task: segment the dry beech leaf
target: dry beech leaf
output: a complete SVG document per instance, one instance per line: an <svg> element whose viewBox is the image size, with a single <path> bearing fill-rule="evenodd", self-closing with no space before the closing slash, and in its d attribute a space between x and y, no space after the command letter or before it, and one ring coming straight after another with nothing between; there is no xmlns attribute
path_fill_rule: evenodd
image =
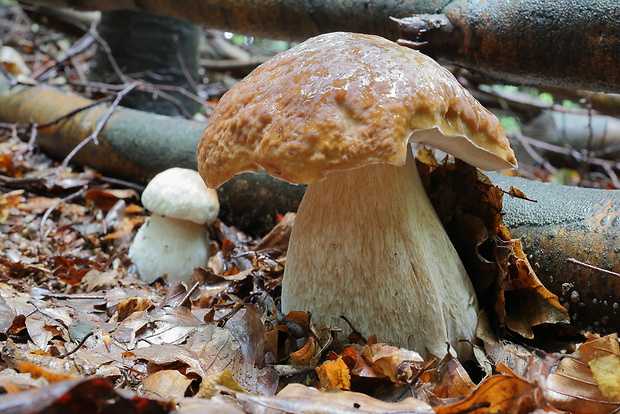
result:
<svg viewBox="0 0 620 414"><path fill-rule="evenodd" d="M432 409L427 403L410 397L396 403L385 402L361 393L346 391L336 391L324 392L298 384L289 384L275 396L259 396L242 393L237 394L237 399L243 402L245 410L250 413L279 414L279 413L294 414L300 413L311 414L337 413L341 414L392 413L406 413L429 414L433 413Z"/></svg>
<svg viewBox="0 0 620 414"><path fill-rule="evenodd" d="M533 338L532 327L545 323L570 322L566 311L559 303L558 298L543 287L522 251L520 241L511 239L509 230L502 224L502 190L492 184L490 180L475 168L460 161L437 163L432 156L422 152L418 157L418 166L422 180L432 203L457 250L462 258L484 308L513 331L527 338Z"/></svg>
<svg viewBox="0 0 620 414"><path fill-rule="evenodd" d="M518 344L505 341L500 341L497 337L496 332L489 319L486 311L482 310L479 314L478 325L476 331L476 336L484 342L484 352L479 355L476 353L477 360L491 375L492 367L488 367L489 362L492 366L496 366L501 363L507 366L519 376L525 376L527 367L531 360L532 354L530 350L523 345Z"/></svg>
<svg viewBox="0 0 620 414"><path fill-rule="evenodd" d="M608 355L602 357L593 359L589 363L590 368L597 383L599 388L605 397L619 401L620 401L620 356L616 355Z"/></svg>
<svg viewBox="0 0 620 414"><path fill-rule="evenodd" d="M109 380L98 377L89 377L58 382L46 387L8 395L0 398L0 412L5 413L65 413L78 412L89 413L93 412L104 413L142 413L161 414L171 412L174 408L174 403L169 401L150 400L125 390L116 390Z"/></svg>
<svg viewBox="0 0 620 414"><path fill-rule="evenodd" d="M344 358L347 358L355 363L348 364L351 375L364 378L383 378L384 374L376 370L367 363L359 352L355 348L351 347L346 347L340 355Z"/></svg>
<svg viewBox="0 0 620 414"><path fill-rule="evenodd" d="M384 344L383 342L371 345L366 345L362 351L362 355L366 362L373 368L389 377L392 382L399 383L410 379L420 370L407 370L412 363L422 369L423 359L417 352ZM406 364L409 365L408 367L403 366ZM402 375L407 373L410 375Z"/></svg>
<svg viewBox="0 0 620 414"><path fill-rule="evenodd" d="M474 414L493 413L529 413L535 410L541 410L549 412L559 412L546 404L542 399L542 393L536 384L511 374L497 374L486 378L464 399L456 403L435 407L435 414L451 414L463 412Z"/></svg>
<svg viewBox="0 0 620 414"><path fill-rule="evenodd" d="M117 318L118 322L121 322L127 318L134 313L142 311L149 309L152 305L152 303L149 299L141 297L131 297L124 300L116 305L117 313L118 311Z"/></svg>
<svg viewBox="0 0 620 414"><path fill-rule="evenodd" d="M295 365L299 365L303 366L308 365L316 365L319 359L320 347L317 340L312 336L310 336L305 344L302 348L297 351L293 352L289 355L291 360Z"/></svg>
<svg viewBox="0 0 620 414"><path fill-rule="evenodd" d="M95 207L104 211L110 210L121 199L129 199L131 198L140 199L136 191L131 189L108 189L104 190L98 189L89 189L85 195L85 199L93 203Z"/></svg>
<svg viewBox="0 0 620 414"><path fill-rule="evenodd" d="M177 407L173 412L177 414L245 414L239 407L240 403L232 398L226 399L221 396L216 396L210 399L192 398L186 398L175 401L177 403Z"/></svg>
<svg viewBox="0 0 620 414"><path fill-rule="evenodd" d="M164 400L177 400L183 398L192 380L178 371L176 370L161 370L147 376L141 383L141 390L144 395L148 397Z"/></svg>
<svg viewBox="0 0 620 414"><path fill-rule="evenodd" d="M211 398L219 393L219 392L216 386L223 386L232 391L245 392L245 390L236 382L230 369L228 369L221 372L209 375L203 378L198 392L196 395L197 398Z"/></svg>
<svg viewBox="0 0 620 414"><path fill-rule="evenodd" d="M531 327L542 324L559 322L570 323L567 310L559 302L558 297L545 288L539 280L526 257L519 240L512 240L512 253L509 259L508 276L502 285L506 302L505 309L505 322L509 329L529 339L534 337Z"/></svg>
<svg viewBox="0 0 620 414"><path fill-rule="evenodd" d="M40 378L44 378L50 383L62 381L70 379L76 378L76 374L69 374L62 372L56 371L46 366L25 361L17 361L14 366L19 372L24 373L28 373L35 379Z"/></svg>
<svg viewBox="0 0 620 414"><path fill-rule="evenodd" d="M7 365L19 372L26 372L31 374L35 378L44 378L51 382L59 381L80 375L80 371L76 365L75 361L68 359L62 359L50 356L23 352L17 348L12 340L8 339L2 347L2 358Z"/></svg>
<svg viewBox="0 0 620 414"><path fill-rule="evenodd" d="M604 395L598 385L588 363L603 357L620 355L620 350L617 333L603 337L591 339L580 345L572 357L564 358L559 364L557 370L548 377L546 382L547 388L546 397L555 407L574 413L609 413L620 406L620 398Z"/></svg>
<svg viewBox="0 0 620 414"><path fill-rule="evenodd" d="M320 367L315 368L319 379L319 389L322 391L327 391L340 389L345 390L350 390L351 386L351 375L348 366L340 355L337 359L323 363Z"/></svg>
<svg viewBox="0 0 620 414"><path fill-rule="evenodd" d="M321 346L319 342L318 337L312 326L308 313L300 311L291 311L285 317L286 321L295 323L301 327L307 340L303 347L289 355L294 364L299 365L317 365L321 351Z"/></svg>
<svg viewBox="0 0 620 414"><path fill-rule="evenodd" d="M442 359L436 370L431 381L436 384L432 392L439 398L449 398L466 396L475 388L475 384L470 379L469 375L457 359L449 353Z"/></svg>

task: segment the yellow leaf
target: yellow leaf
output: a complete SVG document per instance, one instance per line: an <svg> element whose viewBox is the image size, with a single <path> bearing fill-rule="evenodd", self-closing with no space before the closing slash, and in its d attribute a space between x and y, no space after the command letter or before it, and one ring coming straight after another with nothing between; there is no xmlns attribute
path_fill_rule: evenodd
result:
<svg viewBox="0 0 620 414"><path fill-rule="evenodd" d="M339 356L336 360L328 361L316 369L319 379L319 389L323 391L337 390L339 389L346 390L350 390L351 386L351 378L349 369L341 356Z"/></svg>
<svg viewBox="0 0 620 414"><path fill-rule="evenodd" d="M620 399L620 356L612 354L594 359L588 363L597 384L603 395L609 398L613 398Z"/></svg>

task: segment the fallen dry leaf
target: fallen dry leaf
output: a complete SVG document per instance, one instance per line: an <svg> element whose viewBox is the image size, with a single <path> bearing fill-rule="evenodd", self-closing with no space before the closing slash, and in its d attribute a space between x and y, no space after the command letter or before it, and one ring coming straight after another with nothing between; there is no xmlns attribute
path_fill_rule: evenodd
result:
<svg viewBox="0 0 620 414"><path fill-rule="evenodd" d="M590 360L589 365L598 386L604 396L613 400L620 401L620 355L608 355Z"/></svg>
<svg viewBox="0 0 620 414"><path fill-rule="evenodd" d="M542 410L548 412L560 412L547 405L542 398L542 391L536 384L511 374L496 374L483 380L471 393L459 402L433 408L437 414L452 414L464 412L475 414L492 413L510 413L514 414L529 413L535 410Z"/></svg>
<svg viewBox="0 0 620 414"><path fill-rule="evenodd" d="M244 407L249 413L290 414L323 414L327 412L343 414L361 414L380 413L384 414L397 413L406 413L429 414L434 412L430 406L424 402L410 397L396 403L384 402L360 393L347 391L338 391L324 392L298 384L289 384L275 396L258 396L242 393L237 394L237 399L244 403Z"/></svg>
<svg viewBox="0 0 620 414"><path fill-rule="evenodd" d="M467 372L461 364L455 357L448 353L440 362L434 374L432 382L436 384L432 392L439 398L448 398L459 397L469 395L475 386Z"/></svg>
<svg viewBox="0 0 620 414"><path fill-rule="evenodd" d="M574 413L608 413L620 407L620 398L612 395L605 396L599 387L591 369L589 363L603 357L613 356L620 357L620 348L617 333L600 338L594 337L583 343L571 357L564 358L559 364L558 368L546 380L547 390L545 396L555 407Z"/></svg>
<svg viewBox="0 0 620 414"><path fill-rule="evenodd" d="M33 389L28 391L0 396L0 412L7 413L42 413L99 412L105 413L116 412L139 412L153 414L162 414L170 412L173 408L174 403L148 399L127 391L115 390L113 384L104 378L92 377L58 382L47 387L39 389Z"/></svg>
<svg viewBox="0 0 620 414"><path fill-rule="evenodd" d="M197 392L196 397L201 398L211 398L219 393L218 386L226 387L228 390L240 392L246 392L233 377L232 371L229 368L221 372L212 374L202 378L199 391Z"/></svg>
<svg viewBox="0 0 620 414"><path fill-rule="evenodd" d="M147 397L163 400L177 400L184 397L188 388L192 382L192 379L182 374L177 370L161 370L149 375L142 380L140 387L141 392Z"/></svg>
<svg viewBox="0 0 620 414"><path fill-rule="evenodd" d="M319 389L322 391L328 391L341 389L342 390L351 390L351 375L348 367L341 356L334 360L327 361L315 369L319 379Z"/></svg>
<svg viewBox="0 0 620 414"><path fill-rule="evenodd" d="M382 343L378 343L365 346L362 351L362 355L365 360L371 367L387 376L394 383L405 383L418 373L423 366L424 361L417 352L392 346Z"/></svg>

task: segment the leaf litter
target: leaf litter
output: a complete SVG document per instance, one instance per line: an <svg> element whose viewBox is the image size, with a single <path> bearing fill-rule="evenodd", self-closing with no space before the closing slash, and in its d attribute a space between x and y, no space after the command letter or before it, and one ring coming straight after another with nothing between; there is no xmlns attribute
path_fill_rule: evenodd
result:
<svg viewBox="0 0 620 414"><path fill-rule="evenodd" d="M257 241L220 220L210 229L213 255L207 268L196 268L190 286L167 282L165 276L148 285L137 279L126 251L145 217L135 185L112 181L94 171L74 171L69 167L60 168L27 143L26 128L0 129L0 346L0 413L59 412L75 408L87 411L158 413L175 412L324 413L435 413L618 412L620 401L620 355L617 333L603 337L573 329L556 297L541 285L519 244L502 224L501 209L502 191L491 184L480 172L460 162L437 162L431 153L423 149L418 153L418 166L430 197L466 266L482 303L476 342L471 344L477 359L463 364L449 354L440 361L423 359L415 352L382 343L370 332L340 332L337 328L314 325L310 314L295 311L283 316L278 309L280 287L294 213L286 214L269 234ZM526 198L517 188L512 192Z"/></svg>

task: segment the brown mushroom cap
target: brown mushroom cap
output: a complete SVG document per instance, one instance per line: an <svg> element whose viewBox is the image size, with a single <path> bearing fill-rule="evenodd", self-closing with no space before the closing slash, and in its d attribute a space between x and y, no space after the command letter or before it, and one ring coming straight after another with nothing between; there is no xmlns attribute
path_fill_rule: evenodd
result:
<svg viewBox="0 0 620 414"><path fill-rule="evenodd" d="M198 148L198 168L208 187L215 188L242 171L257 171L260 166L273 176L292 183L310 183L323 179L328 172L352 169L373 163L405 164L408 142L425 142L483 169L496 170L516 167L516 160L499 121L467 92L450 73L426 55L376 36L337 32L315 37L269 60L228 91L221 99L206 128Z"/></svg>

